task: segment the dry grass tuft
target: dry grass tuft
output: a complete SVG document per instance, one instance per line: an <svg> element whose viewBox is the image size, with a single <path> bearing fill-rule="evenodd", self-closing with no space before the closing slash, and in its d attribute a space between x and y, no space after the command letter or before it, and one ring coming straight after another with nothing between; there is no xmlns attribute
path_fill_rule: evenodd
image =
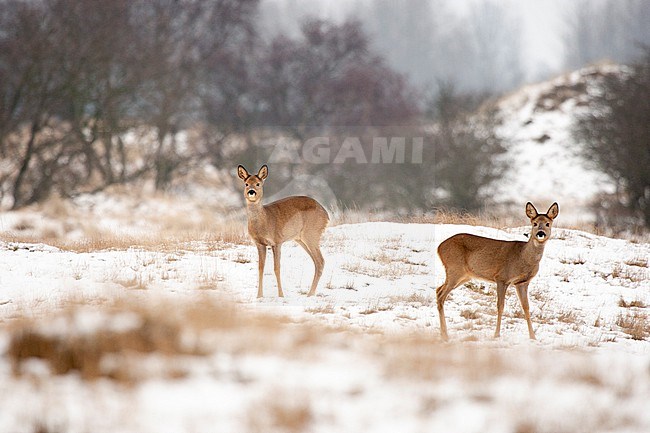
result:
<svg viewBox="0 0 650 433"><path fill-rule="evenodd" d="M568 324L576 324L580 323L580 318L579 316L575 310L563 310L558 313L557 320L560 322Z"/></svg>
<svg viewBox="0 0 650 433"><path fill-rule="evenodd" d="M316 314L331 314L335 313L335 309L333 304L329 303L328 304L320 305L318 306L305 308L305 312Z"/></svg>
<svg viewBox="0 0 650 433"><path fill-rule="evenodd" d="M582 265L586 263L586 261L582 256L578 255L577 257L573 257L569 258L565 257L560 259L560 263L564 264L577 265Z"/></svg>
<svg viewBox="0 0 650 433"><path fill-rule="evenodd" d="M495 290L492 284L482 282L470 281L466 283L465 282L464 286L474 292L481 295L487 295Z"/></svg>
<svg viewBox="0 0 650 433"><path fill-rule="evenodd" d="M616 325L620 327L622 331L628 335L633 339L642 341L647 339L650 334L650 324L648 321L648 316L644 313L637 311L620 313L616 321Z"/></svg>
<svg viewBox="0 0 650 433"><path fill-rule="evenodd" d="M642 267L636 266L625 266L617 263L612 270L611 275L614 278L625 280L634 283L639 283L645 281L648 277L648 273L646 269Z"/></svg>
<svg viewBox="0 0 650 433"><path fill-rule="evenodd" d="M390 297L390 302L394 304L407 304L416 307L427 306L431 306L436 304L436 299L434 295L429 296L421 292L415 292L408 295L403 295Z"/></svg>
<svg viewBox="0 0 650 433"><path fill-rule="evenodd" d="M637 298L636 299L631 301L627 301L621 296L618 303L619 307L626 308L645 308L648 306L641 299Z"/></svg>
<svg viewBox="0 0 650 433"><path fill-rule="evenodd" d="M460 316L466 319L471 320L475 320L480 318L480 315L477 310L473 309L465 309L460 312Z"/></svg>
<svg viewBox="0 0 650 433"><path fill-rule="evenodd" d="M394 307L393 305L388 303L382 304L379 299L374 302L370 302L365 309L359 311L359 314L366 315L392 310Z"/></svg>
<svg viewBox="0 0 650 433"><path fill-rule="evenodd" d="M648 268L648 259L643 257L635 257L633 258L625 261L624 263L629 266L639 267L644 268Z"/></svg>

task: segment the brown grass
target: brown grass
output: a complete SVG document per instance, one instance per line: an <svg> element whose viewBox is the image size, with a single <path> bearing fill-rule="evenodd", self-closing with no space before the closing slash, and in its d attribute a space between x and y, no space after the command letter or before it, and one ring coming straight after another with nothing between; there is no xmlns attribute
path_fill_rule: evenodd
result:
<svg viewBox="0 0 650 433"><path fill-rule="evenodd" d="M180 198L155 194L147 199L140 198L141 192L113 188L114 199L121 204L114 210L107 210L105 215L130 231L115 231L100 225L98 211L77 206L70 201L54 197L45 202L14 212L14 224L0 233L0 240L21 243L44 243L64 250L83 252L137 248L159 251L169 251L191 248L192 243L200 241L214 249L221 249L224 244L245 244L249 242L244 219L223 210L219 211L218 204L210 207L204 203L191 202L183 206ZM155 210L146 211L148 205Z"/></svg>
<svg viewBox="0 0 650 433"><path fill-rule="evenodd" d="M586 261L582 256L578 255L579 256L569 258L565 257L560 259L560 263L564 264L577 265L582 265L586 263Z"/></svg>
<svg viewBox="0 0 650 433"><path fill-rule="evenodd" d="M580 319L578 314L573 310L563 310L558 313L557 320L560 322L568 324L576 324L580 323Z"/></svg>
<svg viewBox="0 0 650 433"><path fill-rule="evenodd" d="M469 309L464 309L460 312L460 316L466 319L471 320L475 320L480 318L480 315L477 310Z"/></svg>
<svg viewBox="0 0 650 433"><path fill-rule="evenodd" d="M393 304L407 304L415 307L426 306L431 306L436 304L435 296L435 292L431 292L431 295L427 295L423 293L419 292L415 292L408 295L391 296L389 301Z"/></svg>
<svg viewBox="0 0 650 433"><path fill-rule="evenodd" d="M402 222L411 223L438 224L476 225L481 225L491 227L499 227L499 223L496 218L491 217L484 215L479 215L447 209L438 210L434 213L406 218L405 217Z"/></svg>
<svg viewBox="0 0 650 433"><path fill-rule="evenodd" d="M379 299L374 302L370 302L365 309L359 311L359 314L366 315L392 310L394 307L391 303L386 303L382 304Z"/></svg>
<svg viewBox="0 0 650 433"><path fill-rule="evenodd" d="M209 250L220 250L228 246L223 244L249 244L248 235L238 226L226 226L204 231L194 231L181 233L177 232L159 232L138 236L122 235L104 231L94 230L87 232L88 236L81 239L72 239L56 234L49 236L36 236L32 234L24 234L14 231L0 233L0 240L5 242L20 243L43 243L63 250L81 253L116 250L124 250L133 248L151 251L172 252L182 250L194 250L193 244L198 241L207 246Z"/></svg>
<svg viewBox="0 0 650 433"><path fill-rule="evenodd" d="M636 311L620 313L616 320L616 325L620 327L622 331L635 340L646 340L650 334L650 324L648 321L648 316L644 313Z"/></svg>
<svg viewBox="0 0 650 433"><path fill-rule="evenodd" d="M318 306L305 308L305 312L316 314L331 314L335 313L335 309L333 304L329 303L328 304L320 305Z"/></svg>
<svg viewBox="0 0 650 433"><path fill-rule="evenodd" d="M424 224L448 224L477 225L496 228L506 227L512 225L520 225L526 223L523 206L518 216L505 211L500 214L492 214L484 212L475 214L444 208L440 208L428 213L402 216L388 212L366 211L355 209L347 209L335 215L330 224L332 226L347 224L382 221L383 222L390 222Z"/></svg>
<svg viewBox="0 0 650 433"><path fill-rule="evenodd" d="M399 261L393 261L385 264L368 260L366 263L359 261L355 262L347 262L342 265L342 269L352 273L365 275L376 278L385 278L391 280L399 278L406 275L415 274L423 274L425 271L413 265L407 265Z"/></svg>
<svg viewBox="0 0 650 433"><path fill-rule="evenodd" d="M648 267L648 259L643 257L635 257L633 258L625 261L624 263L629 266L633 266L637 267L646 268Z"/></svg>
<svg viewBox="0 0 650 433"><path fill-rule="evenodd" d="M631 301L627 301L621 296L619 300L618 305L623 308L645 308L648 306L641 299L637 298Z"/></svg>
<svg viewBox="0 0 650 433"><path fill-rule="evenodd" d="M260 400L256 405L262 410L256 410L251 412L248 420L248 430L252 432L267 432L271 431L290 432L300 432L309 431L309 427L314 418L313 410L307 397L296 396L294 392L284 391L276 392L269 393L267 397Z"/></svg>
<svg viewBox="0 0 650 433"><path fill-rule="evenodd" d="M401 377L416 378L429 381L436 381L453 375L470 379L476 379L493 376L498 373L504 373L510 370L505 358L499 355L498 351L485 350L466 344L441 344L436 340L420 335L414 335L406 338L402 337L397 341L391 341L382 352L385 359L386 374L390 377Z"/></svg>
<svg viewBox="0 0 650 433"><path fill-rule="evenodd" d="M10 339L6 354L12 363L14 374L23 374L25 362L30 359L39 359L46 363L53 374L65 374L77 371L83 379L109 378L127 383L132 383L148 375L138 367L138 359L154 353L169 356L201 356L211 353L216 349L234 352L246 351L250 353L280 350L290 351L303 345L319 341L319 336L328 332L306 323L293 330L295 339L278 341L279 329L288 326L287 319L262 314L242 313L229 302L207 298L193 302L163 301L145 306L132 302L118 301L94 307L90 307L71 302L60 312L44 318L23 318L11 324L9 329ZM84 331L77 327L83 317L88 314L98 318L104 326ZM167 377L182 377L185 373L177 363L170 362Z"/></svg>
<svg viewBox="0 0 650 433"><path fill-rule="evenodd" d="M634 267L622 265L617 263L612 270L611 275L614 278L622 279L627 280L633 283L637 283L645 281L648 277L646 268L640 267Z"/></svg>

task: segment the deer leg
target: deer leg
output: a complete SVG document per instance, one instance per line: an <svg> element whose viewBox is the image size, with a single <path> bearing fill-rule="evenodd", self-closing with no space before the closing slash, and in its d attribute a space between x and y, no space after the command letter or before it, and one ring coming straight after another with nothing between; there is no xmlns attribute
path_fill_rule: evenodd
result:
<svg viewBox="0 0 650 433"><path fill-rule="evenodd" d="M308 244L301 240L296 240L297 243L302 246L305 250L310 256L314 263L315 269L315 273L312 282L310 290L307 296L311 296L314 295L320 278L322 274L324 266L324 259L320 250L319 245L312 247L311 248Z"/></svg>
<svg viewBox="0 0 650 433"><path fill-rule="evenodd" d="M463 277L458 275L452 275L447 273L445 282L436 289L437 301L437 305L439 316L441 335L443 340L447 341L448 337L445 314L444 311L444 303L451 291L464 282Z"/></svg>
<svg viewBox="0 0 650 433"><path fill-rule="evenodd" d="M529 309L528 292L528 282L527 282L516 285L516 289L527 323L529 334L529 338L535 340L535 336L531 321Z"/></svg>
<svg viewBox="0 0 650 433"><path fill-rule="evenodd" d="M497 321L495 333L493 338L500 338L500 329L505 300L505 297L507 286L504 282L497 282Z"/></svg>
<svg viewBox="0 0 650 433"><path fill-rule="evenodd" d="M272 246L272 250L274 259L274 269L276 277L278 289L278 296L283 298L283 294L281 282L280 268L281 254L281 244Z"/></svg>
<svg viewBox="0 0 650 433"><path fill-rule="evenodd" d="M437 301L438 315L439 313L440 328L441 336L444 341L448 341L448 336L446 324L446 320L444 310L444 302L447 296L448 292L445 295L446 289L446 280L443 284L436 289Z"/></svg>
<svg viewBox="0 0 650 433"><path fill-rule="evenodd" d="M266 246L257 243L258 255L258 270L259 274L258 283L258 290L257 297L260 298L263 296L263 274L266 258L266 252L267 254Z"/></svg>

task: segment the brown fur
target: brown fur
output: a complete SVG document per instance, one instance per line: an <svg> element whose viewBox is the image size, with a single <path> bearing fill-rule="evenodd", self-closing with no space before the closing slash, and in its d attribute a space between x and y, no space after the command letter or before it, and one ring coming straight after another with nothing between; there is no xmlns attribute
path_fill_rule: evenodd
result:
<svg viewBox="0 0 650 433"><path fill-rule="evenodd" d="M308 253L314 262L315 272L308 297L314 294L324 267L324 260L319 246L321 237L329 221L328 213L316 200L305 196L294 196L285 198L266 205L261 204L264 181L268 175L268 168L265 164L259 171L257 175L250 175L241 164L238 168L238 175L244 182L244 195L247 203L248 229L249 234L257 246L259 259L258 297L263 296L263 273L266 257L266 247L271 247L274 258L274 269L278 286L278 296L283 297L280 273L281 251L282 244L289 240L294 240Z"/></svg>
<svg viewBox="0 0 650 433"><path fill-rule="evenodd" d="M533 277L537 274L546 241L550 238L552 224L559 212L558 203L553 204L545 214L539 214L531 203L526 204L526 213L533 226L528 242L499 240L468 234L456 234L440 244L438 253L446 271L446 280L437 290L437 300L442 338L447 339L448 337L444 312L444 302L453 289L475 278L497 283L497 322L494 338L499 337L506 290L508 286L514 284L528 324L529 338L535 339L529 312L528 293L528 286Z"/></svg>

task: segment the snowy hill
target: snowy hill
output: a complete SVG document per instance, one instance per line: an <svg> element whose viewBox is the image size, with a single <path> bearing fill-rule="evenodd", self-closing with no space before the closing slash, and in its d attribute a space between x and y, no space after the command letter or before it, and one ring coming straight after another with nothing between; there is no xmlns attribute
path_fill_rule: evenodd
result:
<svg viewBox="0 0 650 433"><path fill-rule="evenodd" d="M530 287L531 313L538 341L528 341L525 322L512 288L508 293L500 340L491 339L495 324L496 297L492 286L478 281L455 289L445 304L451 343L440 342L434 290L445 277L435 252L439 243L457 232L470 232L501 239L525 239L526 227L502 231L492 228L451 225L378 223L331 226L324 236L325 269L316 297L305 297L313 272L311 260L295 243L283 248L284 299L277 298L271 263L267 262L264 299L256 299L257 254L253 244L216 241L189 242L155 248L82 252L66 251L40 244L3 243L0 247L0 376L0 431L123 431L462 431L649 431L650 365L650 297L649 244L604 238L578 231L555 228L538 273Z"/></svg>
<svg viewBox="0 0 650 433"><path fill-rule="evenodd" d="M498 104L502 123L499 129L499 134L510 142L508 155L513 161L513 168L500 185L498 195L519 203L525 196L528 200L548 202L558 201L563 207L563 216L565 221L569 220L576 223L590 219L589 215L581 214L598 193L615 191L612 181L592 166L580 153L580 149L571 136L571 130L575 117L589 109L590 98L599 92L602 79L606 75L623 73L623 67L616 65L598 65L579 70L548 81L527 86L501 99Z"/></svg>

